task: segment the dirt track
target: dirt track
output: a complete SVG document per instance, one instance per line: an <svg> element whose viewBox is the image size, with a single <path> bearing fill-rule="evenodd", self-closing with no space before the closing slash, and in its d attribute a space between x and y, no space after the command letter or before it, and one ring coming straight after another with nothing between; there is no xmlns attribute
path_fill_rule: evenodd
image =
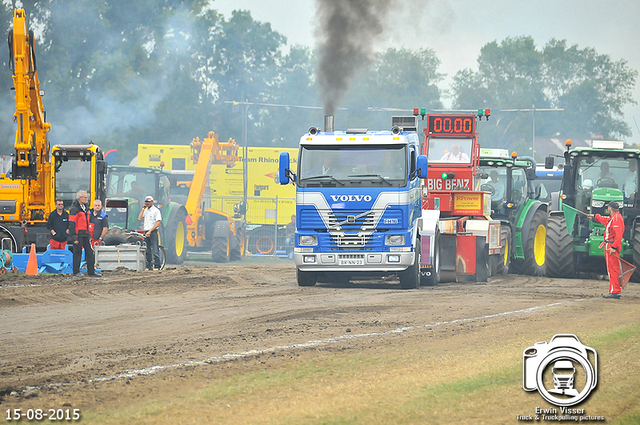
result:
<svg viewBox="0 0 640 425"><path fill-rule="evenodd" d="M213 267L186 266L155 272L114 271L98 279L63 276L16 277L9 275L0 278L0 404L4 409L56 403L78 406L84 409L113 408L123 402L116 393L131 383L144 386L147 395L165 391L167 376L184 374L185 368L219 368L229 374L262 367L256 359L265 354L277 356L281 353L312 356L317 347L351 349L375 338L386 338L385 345L399 341L388 336L401 334L408 338L429 331L436 347L450 347L452 334L473 328L473 341L495 341L507 321L523 339L523 349L537 341L526 339L535 332L530 323L541 321L537 326L558 333L576 333L589 322L616 325L616 312L623 308L637 324L640 287L631 285L621 301L600 299L609 284L602 280L557 280L513 275L493 278L486 284L451 283L409 291L400 290L398 280L352 283L346 286L322 284L309 288L299 288L295 281L295 270L289 261L274 260L271 264L250 264ZM558 317L581 317L577 322L558 320Z"/></svg>

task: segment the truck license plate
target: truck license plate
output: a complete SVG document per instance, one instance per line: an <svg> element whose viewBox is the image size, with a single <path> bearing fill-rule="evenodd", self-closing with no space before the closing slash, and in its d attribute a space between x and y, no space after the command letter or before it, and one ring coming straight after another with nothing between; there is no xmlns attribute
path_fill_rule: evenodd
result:
<svg viewBox="0 0 640 425"><path fill-rule="evenodd" d="M339 265L364 265L364 259L339 259Z"/></svg>

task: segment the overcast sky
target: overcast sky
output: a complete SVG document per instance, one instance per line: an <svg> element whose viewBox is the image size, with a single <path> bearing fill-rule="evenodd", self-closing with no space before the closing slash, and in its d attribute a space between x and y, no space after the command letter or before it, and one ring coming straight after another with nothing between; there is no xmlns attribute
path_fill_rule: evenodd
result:
<svg viewBox="0 0 640 425"><path fill-rule="evenodd" d="M501 41L510 36L532 36L540 49L551 38L566 39L569 45L577 44L579 48L592 47L600 54L607 54L615 61L625 58L632 69L640 70L640 0L537 0L533 1L515 0L401 0L404 9L387 17L393 23L380 48L403 47L413 49L432 48L442 63L440 71L449 77L441 88L446 88L452 76L458 71L465 68L477 69L476 63L481 47L494 40ZM271 23L273 29L287 37L289 45L298 44L315 47L314 30L317 5L316 0L214 0L213 7L229 18L232 11L238 9L249 10L255 20ZM640 144L640 105L625 108L625 119L633 131L633 136L626 141ZM634 100L640 103L640 77L634 91ZM512 105L524 108L532 105ZM410 108L421 105L406 105Z"/></svg>

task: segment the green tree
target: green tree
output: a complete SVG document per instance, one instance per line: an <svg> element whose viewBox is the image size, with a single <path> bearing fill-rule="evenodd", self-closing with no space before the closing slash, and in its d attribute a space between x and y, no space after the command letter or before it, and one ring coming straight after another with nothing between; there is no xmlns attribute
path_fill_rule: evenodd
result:
<svg viewBox="0 0 640 425"><path fill-rule="evenodd" d="M496 110L531 108L534 104L537 109L549 106L544 94L543 73L543 54L537 50L532 37L518 37L504 39L499 45L495 40L482 47L478 60L478 72L467 69L460 71L454 76L452 88L454 96L452 109L468 109L489 108L494 110L491 120L479 127L480 141L483 146L492 147L507 147L522 154L530 154L531 134L531 115L513 112L500 112Z"/></svg>
<svg viewBox="0 0 640 425"><path fill-rule="evenodd" d="M301 136L312 126L321 125L322 111L319 101L315 94L314 72L312 54L309 48L297 45L291 48L288 54L284 56L278 65L279 73L274 85L269 87L268 98L274 104L288 106L266 107L259 108L259 113L261 124L260 128L261 138L264 146L285 147L297 147ZM307 107L318 107L313 109Z"/></svg>
<svg viewBox="0 0 640 425"><path fill-rule="evenodd" d="M587 138L597 133L607 138L620 138L632 134L623 119L622 110L626 105L635 103L632 97L632 90L635 86L637 71L630 69L625 60L615 62L607 55L599 54L592 48L580 49L576 46L567 46L566 40L550 40L542 50L537 49L531 37L506 38L499 44L495 41L484 46L479 55L477 72L467 69L457 72L453 83L454 109L490 108L494 110L490 123L482 126L480 130L481 143L485 146L508 147L519 152L530 153L532 122L531 113L506 112L499 109L562 108L564 112L544 113L536 114L536 134L549 137L559 133L564 138Z"/></svg>
<svg viewBox="0 0 640 425"><path fill-rule="evenodd" d="M235 108L224 102L233 101L260 103L269 101L270 90L278 83L278 66L282 57L282 48L286 43L286 38L272 29L269 23L262 23L254 20L248 11L234 11L228 21L221 21L221 31L216 43L210 46L210 51L202 53L206 58L211 70L210 78L216 84L216 106L213 113L213 122L221 124L220 133L224 138L233 136L238 140L243 133L245 107ZM248 136L250 146L268 144L260 130L262 124L260 109L255 107L249 107Z"/></svg>
<svg viewBox="0 0 640 425"><path fill-rule="evenodd" d="M629 68L626 60L614 61L607 55L599 54L592 48L579 49L577 45L567 46L566 40L551 39L545 46L543 51L545 66L545 85L549 102L552 106L565 109L564 114L548 117L545 121L546 130L562 129L562 133L568 137L589 137L594 134L599 134L608 139L616 139L631 135L631 130L623 119L623 107L629 104L635 104L632 95L638 72Z"/></svg>
<svg viewBox="0 0 640 425"><path fill-rule="evenodd" d="M191 134L185 136L186 131L199 121L195 110L200 96L199 89L192 77L196 62L191 58L190 33L194 18L208 2L201 0L190 1L170 0L163 1L145 0L133 3L121 0L109 0L97 3L85 0L52 0L34 3L27 12L40 29L37 50L40 77L47 94L44 101L52 127L50 138L51 143L86 143L91 139L105 149L120 148L127 157L135 154L136 144L156 140L160 136L164 141L175 136L190 140ZM165 106L172 105L178 109Z"/></svg>

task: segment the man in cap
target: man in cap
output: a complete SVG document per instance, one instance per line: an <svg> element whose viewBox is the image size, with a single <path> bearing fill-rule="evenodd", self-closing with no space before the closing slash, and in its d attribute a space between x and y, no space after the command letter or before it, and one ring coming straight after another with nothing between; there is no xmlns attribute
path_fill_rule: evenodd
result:
<svg viewBox="0 0 640 425"><path fill-rule="evenodd" d="M603 298L618 299L621 297L620 278L620 263L619 261L623 236L625 227L623 218L619 211L619 204L615 201L611 201L608 206L609 217L598 214L595 215L589 214L588 217L605 226L604 243L605 259L609 276L610 284L609 293L604 295Z"/></svg>
<svg viewBox="0 0 640 425"><path fill-rule="evenodd" d="M146 253L146 265L149 270L153 270L154 266L158 269L162 268L159 255L159 244L158 229L162 221L161 213L159 209L154 206L154 198L150 195L145 198L144 205L139 215L138 220L143 222L143 228L147 246Z"/></svg>
<svg viewBox="0 0 640 425"><path fill-rule="evenodd" d="M75 276L82 276L80 271L82 252L84 250L88 276L99 277L103 275L95 272L93 248L90 243L90 223L89 219L90 209L87 203L88 195L86 191L81 190L76 193L76 199L71 206L69 212L69 225L68 238L73 244L73 272Z"/></svg>

